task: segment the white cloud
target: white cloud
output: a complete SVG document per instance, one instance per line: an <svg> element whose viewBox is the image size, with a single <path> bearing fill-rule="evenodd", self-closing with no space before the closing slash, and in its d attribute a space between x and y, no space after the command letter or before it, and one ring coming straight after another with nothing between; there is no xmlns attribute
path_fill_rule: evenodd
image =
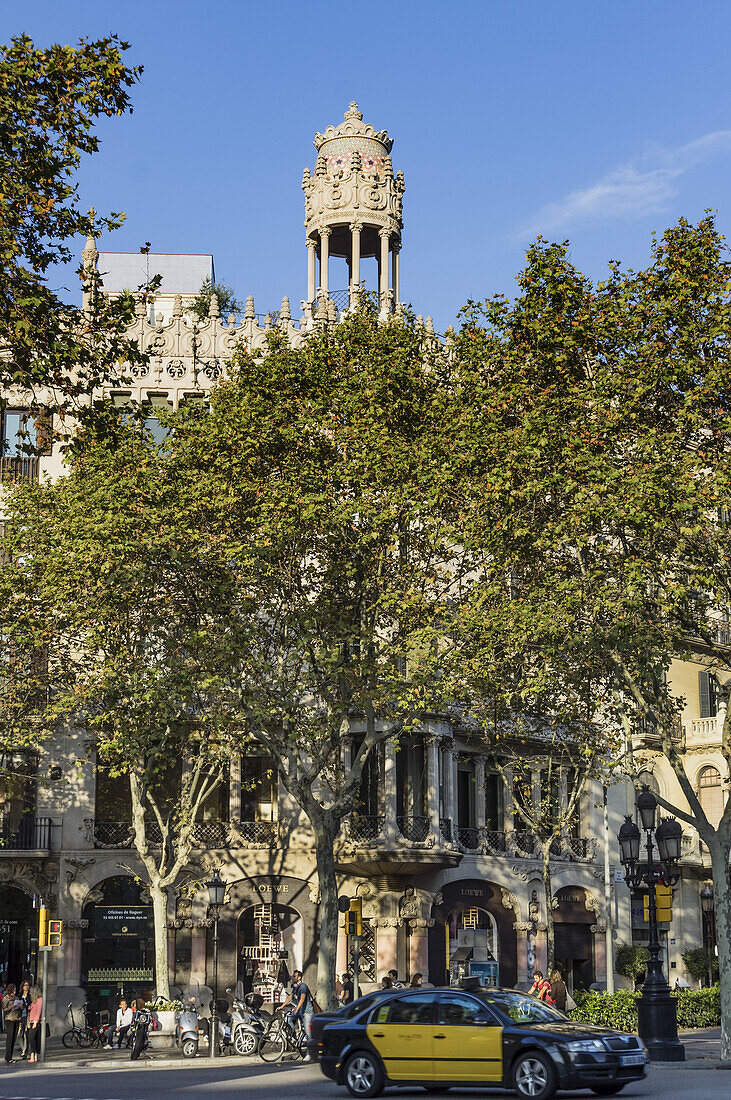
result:
<svg viewBox="0 0 731 1100"><path fill-rule="evenodd" d="M563 199L544 205L530 221L519 230L519 239L535 237L539 233L545 235L576 225L598 220L619 220L667 210L671 200L678 192L677 179L692 168L717 156L731 151L731 130L721 130L703 136L671 151L657 146L649 147L642 156L631 162L613 169L589 187L571 192Z"/></svg>

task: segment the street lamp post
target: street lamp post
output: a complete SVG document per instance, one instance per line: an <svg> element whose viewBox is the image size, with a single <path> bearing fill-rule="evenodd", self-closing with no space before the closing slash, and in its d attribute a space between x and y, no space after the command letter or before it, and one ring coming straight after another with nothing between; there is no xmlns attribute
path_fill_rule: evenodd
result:
<svg viewBox="0 0 731 1100"><path fill-rule="evenodd" d="M625 872L625 881L632 891L644 885L649 889L649 962L638 1005L638 1031L654 1061L685 1061L685 1047L678 1041L677 1024L677 1004L663 973L656 904L656 888L658 884L672 886L678 881L682 831L680 824L674 819L663 819L655 829L657 801L648 787L644 786L635 801L645 835L646 861L640 861L641 831L628 814L618 834L621 861ZM655 859L655 843L659 858Z"/></svg>
<svg viewBox="0 0 731 1100"><path fill-rule="evenodd" d="M225 900L226 883L220 876L219 870L215 870L211 878L206 884L209 896L209 912L213 921L213 999L211 1011L209 1056L214 1059L218 1054L218 923L220 916L220 910Z"/></svg>
<svg viewBox="0 0 731 1100"><path fill-rule="evenodd" d="M708 882L700 894L702 911L708 918L708 968L709 988L713 983L713 963L715 943L715 916L714 893L711 885Z"/></svg>

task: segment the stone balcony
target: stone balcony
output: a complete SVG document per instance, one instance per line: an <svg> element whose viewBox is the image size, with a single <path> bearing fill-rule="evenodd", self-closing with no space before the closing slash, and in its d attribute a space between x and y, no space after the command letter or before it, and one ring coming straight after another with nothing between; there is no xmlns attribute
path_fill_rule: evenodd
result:
<svg viewBox="0 0 731 1100"><path fill-rule="evenodd" d="M538 838L528 832L491 830L485 827L455 826L450 819L440 818L438 832L426 816L412 817L396 816L395 827L389 828L386 815L353 815L346 821L336 855L340 868L363 873L373 873L375 869L394 872L396 863L403 874L407 865L416 870L427 865L456 866L465 857L485 856L514 860L518 859L535 860L541 858ZM551 860L581 863L594 861L596 853L596 840L578 837L562 837L555 840L551 849Z"/></svg>
<svg viewBox="0 0 731 1100"><path fill-rule="evenodd" d="M720 744L725 716L725 711L720 711L717 715L709 718L692 719L685 724L687 739L696 743L705 743Z"/></svg>

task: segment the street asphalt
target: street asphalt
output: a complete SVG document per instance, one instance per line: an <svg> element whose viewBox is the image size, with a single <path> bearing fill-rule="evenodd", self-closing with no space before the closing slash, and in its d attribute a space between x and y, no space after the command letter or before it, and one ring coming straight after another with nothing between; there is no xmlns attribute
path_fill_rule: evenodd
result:
<svg viewBox="0 0 731 1100"><path fill-rule="evenodd" d="M16 1065L0 1070L0 1100L179 1100L190 1096L220 1100L281 1100L293 1096L300 1100L348 1100L345 1089L337 1087L323 1077L318 1066L299 1063L280 1067L230 1061L224 1068L212 1068L194 1063L176 1068L157 1066L152 1061L144 1068L134 1068L128 1063L114 1067L56 1069ZM646 1080L623 1091L622 1098L656 1097L665 1100L727 1100L731 1092L731 1071L713 1070L710 1063L691 1061L678 1066L653 1066ZM501 1090L453 1089L448 1095L453 1098L506 1096ZM396 1089L384 1094L403 1100L421 1100L426 1094L422 1089ZM589 1098L591 1094L585 1091L559 1094L563 1097Z"/></svg>
<svg viewBox="0 0 731 1100"><path fill-rule="evenodd" d="M292 1062L276 1066L265 1065L257 1058L246 1059L227 1057L214 1064L207 1057L186 1062L174 1051L162 1052L137 1063L130 1062L129 1051L66 1051L54 1040L49 1045L47 1065L28 1066L24 1061L6 1067L0 1060L0 1100L177 1100L188 1096L224 1100L282 1100L294 1095L299 1100L348 1100L348 1093L325 1079L317 1065ZM680 1036L686 1047L685 1063L653 1065L646 1081L624 1088L621 1097L654 1097L671 1100L728 1100L731 1095L731 1064L719 1069L720 1029L700 1029ZM507 1096L502 1090L450 1089L450 1098ZM395 1089L384 1094L403 1100L427 1095L420 1089ZM558 1094L562 1097L591 1097L587 1090Z"/></svg>

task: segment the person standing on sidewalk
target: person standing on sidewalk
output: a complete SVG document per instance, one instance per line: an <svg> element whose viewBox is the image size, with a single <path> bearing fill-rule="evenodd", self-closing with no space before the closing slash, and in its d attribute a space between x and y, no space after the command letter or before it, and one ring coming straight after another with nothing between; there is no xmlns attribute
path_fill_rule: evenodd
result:
<svg viewBox="0 0 731 1100"><path fill-rule="evenodd" d="M28 1055L28 1037L26 1033L28 1014L31 1004L31 999L30 992L31 986L29 981L25 980L21 985L19 997L23 1003L21 1010L21 1017L18 1038L21 1049L21 1058L26 1059Z"/></svg>
<svg viewBox="0 0 731 1100"><path fill-rule="evenodd" d="M31 1002L26 1023L26 1032L28 1055L28 1063L37 1063L40 1052L42 1001L41 989L37 985L33 985L29 991Z"/></svg>
<svg viewBox="0 0 731 1100"><path fill-rule="evenodd" d="M567 992L567 988L558 970L555 968L551 975L551 996L556 1007L562 1012L566 1012Z"/></svg>
<svg viewBox="0 0 731 1100"><path fill-rule="evenodd" d="M2 1003L6 1030L6 1044L5 1061L7 1065L15 1062L13 1055L16 1039L21 1020L22 1000L17 996L15 984L10 983L7 987L5 996Z"/></svg>

